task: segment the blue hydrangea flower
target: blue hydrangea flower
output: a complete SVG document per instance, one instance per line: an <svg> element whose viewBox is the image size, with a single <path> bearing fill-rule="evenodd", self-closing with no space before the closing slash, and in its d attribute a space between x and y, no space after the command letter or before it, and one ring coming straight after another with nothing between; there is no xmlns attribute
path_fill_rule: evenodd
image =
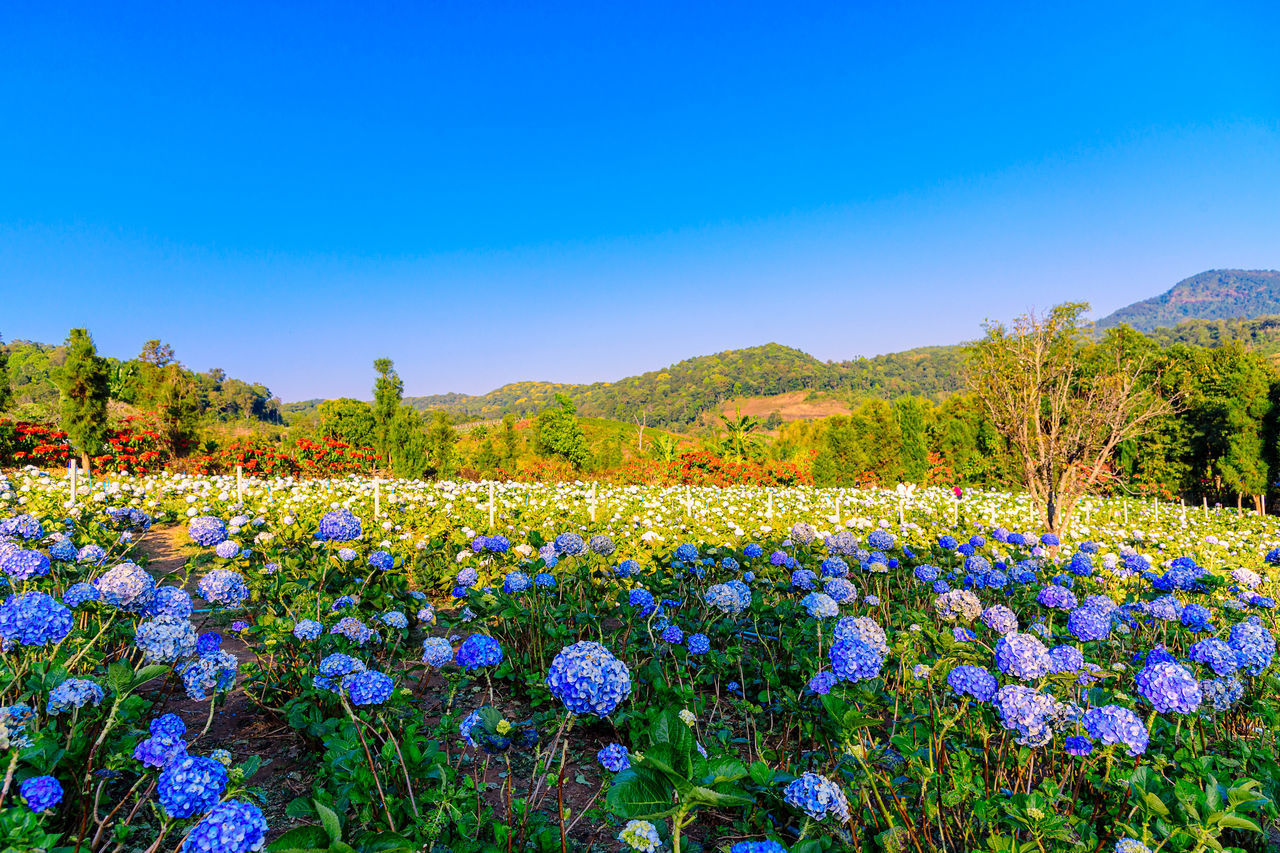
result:
<svg viewBox="0 0 1280 853"><path fill-rule="evenodd" d="M627 747L617 743L610 743L597 752L597 759L604 768L614 773L618 773L630 768L631 764Z"/></svg>
<svg viewBox="0 0 1280 853"><path fill-rule="evenodd" d="M234 559L241 553L240 546L233 540L228 539L220 542L215 546L215 554L220 558L228 560Z"/></svg>
<svg viewBox="0 0 1280 853"><path fill-rule="evenodd" d="M883 529L878 529L871 532L867 538L867 543L870 548L881 551L885 551L890 550L893 546L895 541L895 537Z"/></svg>
<svg viewBox="0 0 1280 853"><path fill-rule="evenodd" d="M743 548L744 557L748 559L757 559L763 555L763 548L759 545L754 543L750 543Z"/></svg>
<svg viewBox="0 0 1280 853"><path fill-rule="evenodd" d="M157 734L140 741L135 747L132 756L146 767L163 768L178 758L186 756L187 743L179 736L164 734Z"/></svg>
<svg viewBox="0 0 1280 853"><path fill-rule="evenodd" d="M461 644L457 651L456 661L465 673L484 667L495 666L502 662L504 655L500 643L490 636L479 634L472 634Z"/></svg>
<svg viewBox="0 0 1280 853"><path fill-rule="evenodd" d="M1036 681L1051 672L1051 662L1047 649L1039 639L1031 634L1017 632L1004 635L998 640L995 649L996 663L1001 672L1024 681Z"/></svg>
<svg viewBox="0 0 1280 853"><path fill-rule="evenodd" d="M161 771L157 787L160 804L168 816L175 819L185 819L209 812L218 802L226 787L228 780L227 768L213 759L188 755L172 762Z"/></svg>
<svg viewBox="0 0 1280 853"><path fill-rule="evenodd" d="M161 586L156 588L153 595L147 605L146 611L149 615L179 619L189 619L193 611L191 596L183 588L172 586Z"/></svg>
<svg viewBox="0 0 1280 853"><path fill-rule="evenodd" d="M1244 685L1238 678L1232 677L1201 680L1200 685L1204 703L1209 705L1217 712L1224 712L1241 699L1244 693ZM1200 710L1204 711L1203 703Z"/></svg>
<svg viewBox="0 0 1280 853"><path fill-rule="evenodd" d="M1081 606L1071 612L1068 617L1068 631L1079 640L1085 642L1095 641L1104 639L1110 635L1112 628L1112 621L1110 615L1095 608L1086 606Z"/></svg>
<svg viewBox="0 0 1280 853"><path fill-rule="evenodd" d="M839 608L834 599L824 593L810 593L801 600L801 604L807 611L812 618L819 619L837 618L839 614Z"/></svg>
<svg viewBox="0 0 1280 853"><path fill-rule="evenodd" d="M201 597L210 603L223 605L229 608L238 608L248 599L250 593L240 573L225 569L215 569L204 576L198 584L198 591Z"/></svg>
<svg viewBox="0 0 1280 853"><path fill-rule="evenodd" d="M809 691L819 695L828 695L834 687L839 681L838 676L833 672L823 670L812 677L808 683L807 688Z"/></svg>
<svg viewBox="0 0 1280 853"><path fill-rule="evenodd" d="M999 715L1001 724L1004 728L1017 733L1016 743L1037 748L1051 741L1053 734L1052 725L1058 713L1058 703L1053 698L1034 689L1020 685L1007 685L997 690L991 702Z"/></svg>
<svg viewBox="0 0 1280 853"><path fill-rule="evenodd" d="M100 592L89 582L77 582L67 589L63 596L63 602L67 607L74 609L87 602L96 601L100 598Z"/></svg>
<svg viewBox="0 0 1280 853"><path fill-rule="evenodd" d="M638 562L633 559L627 559L620 562L614 569L616 575L621 578L629 577L638 573L640 569Z"/></svg>
<svg viewBox="0 0 1280 853"><path fill-rule="evenodd" d="M366 667L362 662L342 653L334 653L324 657L317 668L317 673L313 680L315 688L323 690L333 690L335 684L340 683L342 678L354 672L364 671Z"/></svg>
<svg viewBox="0 0 1280 853"><path fill-rule="evenodd" d="M60 602L45 593L32 591L11 596L0 605L0 638L28 646L37 646L60 642L71 630L73 621L70 610Z"/></svg>
<svg viewBox="0 0 1280 853"><path fill-rule="evenodd" d="M504 593L512 595L523 593L531 587L532 581L528 574L522 571L517 570L509 572L505 575L502 587Z"/></svg>
<svg viewBox="0 0 1280 853"><path fill-rule="evenodd" d="M227 527L221 519L210 516L200 516L192 519L188 525L188 533L191 539L198 544L206 547L215 546L227 538Z"/></svg>
<svg viewBox="0 0 1280 853"><path fill-rule="evenodd" d="M510 548L510 540L505 536L499 534L493 536L487 537L485 543L485 548L488 552L501 554L506 553Z"/></svg>
<svg viewBox="0 0 1280 853"><path fill-rule="evenodd" d="M86 704L99 705L104 698L104 692L101 686L88 679L70 678L60 684L50 692L47 704L47 714L56 715L69 710L83 708Z"/></svg>
<svg viewBox="0 0 1280 853"><path fill-rule="evenodd" d="M708 653L710 649L710 642L708 636L703 633L696 633L689 636L687 643L687 648L690 654L697 655L702 655Z"/></svg>
<svg viewBox="0 0 1280 853"><path fill-rule="evenodd" d="M331 628L329 633L343 636L352 642L362 646L368 642L378 638L378 633L353 615L341 619Z"/></svg>
<svg viewBox="0 0 1280 853"><path fill-rule="evenodd" d="M96 544L90 544L83 547L77 552L76 559L78 563L90 563L97 564L104 560L106 556L105 550Z"/></svg>
<svg viewBox="0 0 1280 853"><path fill-rule="evenodd" d="M1016 615L1009 607L1002 605L993 605L983 612L981 618L984 624L993 631L1000 634L1007 634L1017 632L1019 628L1019 623Z"/></svg>
<svg viewBox="0 0 1280 853"><path fill-rule="evenodd" d="M938 569L934 566L925 564L915 567L913 574L914 578L921 583L930 584L934 583L938 578Z"/></svg>
<svg viewBox="0 0 1280 853"><path fill-rule="evenodd" d="M323 631L323 626L320 622L310 619L301 619L295 626L292 633L296 638L306 641L313 641L319 638Z"/></svg>
<svg viewBox="0 0 1280 853"><path fill-rule="evenodd" d="M551 691L573 714L592 713L602 717L610 715L631 692L630 673L626 665L599 643L582 641L563 648L553 659L546 682Z"/></svg>
<svg viewBox="0 0 1280 853"><path fill-rule="evenodd" d="M643 820L629 820L618 836L618 840L639 853L655 853L662 845L661 839L656 828L651 822Z"/></svg>
<svg viewBox="0 0 1280 853"><path fill-rule="evenodd" d="M1217 676L1227 676L1234 675L1239 665L1236 656L1235 650L1224 641L1214 638L1208 638L1193 644L1188 651L1188 656L1191 661L1207 665Z"/></svg>
<svg viewBox="0 0 1280 853"><path fill-rule="evenodd" d="M1090 735L1105 744L1124 744L1130 756L1142 754L1148 746L1149 736L1146 728L1136 714L1130 709L1115 705L1107 705L1086 710L1083 717L1083 724Z"/></svg>
<svg viewBox="0 0 1280 853"><path fill-rule="evenodd" d="M1071 673L1076 672L1083 668L1085 663L1082 653L1073 646L1058 646L1049 650L1051 669L1054 673Z"/></svg>
<svg viewBox="0 0 1280 853"><path fill-rule="evenodd" d="M375 670L367 670L346 675L342 682L343 691L353 704L358 706L373 705L380 705L390 698L393 688L393 681L389 676Z"/></svg>
<svg viewBox="0 0 1280 853"><path fill-rule="evenodd" d="M778 842L771 840L764 841L743 841L733 844L730 848L729 853L788 853L787 848L782 845Z"/></svg>
<svg viewBox="0 0 1280 853"><path fill-rule="evenodd" d="M1202 702L1202 696L1198 682L1186 668L1175 662L1148 663L1137 675L1135 681L1137 692L1159 712L1189 714L1194 712Z"/></svg>
<svg viewBox="0 0 1280 853"><path fill-rule="evenodd" d="M40 776L26 779L20 784L19 793L31 811L38 813L47 811L56 807L63 800L63 789L58 780L52 776Z"/></svg>
<svg viewBox="0 0 1280 853"><path fill-rule="evenodd" d="M804 569L799 569L791 573L791 584L794 589L803 590L810 590L814 589L816 578L815 573L810 570Z"/></svg>
<svg viewBox="0 0 1280 853"><path fill-rule="evenodd" d="M428 637L423 642L423 652L422 661L430 666L438 668L452 661L454 657L454 651L447 639L436 637Z"/></svg>
<svg viewBox="0 0 1280 853"><path fill-rule="evenodd" d="M398 611L389 611L381 615L380 620L386 625L394 629L404 630L408 628L408 618L402 613Z"/></svg>
<svg viewBox="0 0 1280 853"><path fill-rule="evenodd" d="M874 620L869 617L847 617L837 621L833 633L836 642L847 637L856 637L869 645L883 657L887 656L889 652L886 635L883 628Z"/></svg>
<svg viewBox="0 0 1280 853"><path fill-rule="evenodd" d="M848 580L840 577L830 578L823 584L823 591L838 603L847 601L857 596L857 591L853 584Z"/></svg>
<svg viewBox="0 0 1280 853"><path fill-rule="evenodd" d="M151 663L176 663L179 659L192 655L196 650L197 639L194 627L187 618L160 617L142 622L136 630L135 645L144 652L144 661Z"/></svg>
<svg viewBox="0 0 1280 853"><path fill-rule="evenodd" d="M352 541L360 538L362 531L361 521L348 509L343 508L325 513L319 521L316 537L322 540L338 542Z"/></svg>
<svg viewBox="0 0 1280 853"><path fill-rule="evenodd" d="M49 557L38 551L19 549L14 549L0 559L0 568L15 580L28 580L33 577L49 575L51 565Z"/></svg>
<svg viewBox="0 0 1280 853"><path fill-rule="evenodd" d="M168 736L178 738L184 736L187 730L185 723L176 714L166 713L152 720L149 725L149 732L154 736Z"/></svg>
<svg viewBox="0 0 1280 853"><path fill-rule="evenodd" d="M579 534L572 532L565 532L556 536L553 544L557 555L562 556L578 556L584 554L587 550L587 545Z"/></svg>
<svg viewBox="0 0 1280 853"><path fill-rule="evenodd" d="M254 804L236 800L229 800L215 806L190 832L183 844L180 853L250 853L263 849L267 824L260 809Z"/></svg>
<svg viewBox="0 0 1280 853"><path fill-rule="evenodd" d="M665 642L671 644L680 644L683 640L683 632L678 626L670 625L665 628L661 633L661 639Z"/></svg>
<svg viewBox="0 0 1280 853"><path fill-rule="evenodd" d="M124 562L110 569L94 582L103 601L114 606L134 612L140 612L147 606L155 588L155 582L146 570L130 562Z"/></svg>
<svg viewBox="0 0 1280 853"><path fill-rule="evenodd" d="M1078 603L1076 597L1070 590L1056 584L1050 584L1042 588L1037 595L1037 602L1045 607L1067 611L1075 608Z"/></svg>
<svg viewBox="0 0 1280 853"><path fill-rule="evenodd" d="M189 698L198 701L206 700L213 694L229 691L234 685L238 672L238 662L234 656L225 651L220 650L210 655L203 656L180 668L180 675Z"/></svg>
<svg viewBox="0 0 1280 853"><path fill-rule="evenodd" d="M395 560L394 556L385 551L380 550L374 552L369 556L368 561L369 566L380 571L390 571L394 566Z"/></svg>
<svg viewBox="0 0 1280 853"><path fill-rule="evenodd" d="M948 686L960 697L969 696L981 702L989 702L998 688L998 684L994 676L984 668L971 665L961 665L955 667L948 673L947 680Z"/></svg>
<svg viewBox="0 0 1280 853"><path fill-rule="evenodd" d="M1274 657L1276 646L1275 639L1255 616L1244 622L1231 626L1227 643L1235 650L1240 669L1249 676L1258 676L1269 667Z"/></svg>
<svg viewBox="0 0 1280 853"><path fill-rule="evenodd" d="M875 647L856 636L846 636L835 643L829 651L829 657L834 673L842 680L857 682L878 677L884 664L884 657Z"/></svg>
<svg viewBox="0 0 1280 853"><path fill-rule="evenodd" d="M1075 735L1065 738L1064 745L1064 751L1071 755L1078 756L1087 756L1092 752L1093 748L1092 741L1087 737Z"/></svg>
<svg viewBox="0 0 1280 853"><path fill-rule="evenodd" d="M837 784L827 778L811 772L806 772L786 785L784 792L784 800L791 806L803 812L814 820L821 821L830 816L834 816L839 824L847 823L850 819L849 806L847 797Z"/></svg>

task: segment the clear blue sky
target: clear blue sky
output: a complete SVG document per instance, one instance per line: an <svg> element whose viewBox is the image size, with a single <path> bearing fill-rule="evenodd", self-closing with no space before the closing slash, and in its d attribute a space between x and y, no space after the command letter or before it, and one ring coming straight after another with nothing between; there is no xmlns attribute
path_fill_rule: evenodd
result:
<svg viewBox="0 0 1280 853"><path fill-rule="evenodd" d="M223 4L8 4L0 14L0 335L59 342L70 326L89 326L105 354L130 356L151 336L171 341L184 363L266 383L284 399L370 394L372 358L392 356L411 394L485 391L510 380L609 381L699 354L775 340L833 360L972 338L981 322L1070 299L1090 300L1098 316L1210 267L1280 268L1280 78L1275 51L1276 3L712 4L371 3Z"/></svg>

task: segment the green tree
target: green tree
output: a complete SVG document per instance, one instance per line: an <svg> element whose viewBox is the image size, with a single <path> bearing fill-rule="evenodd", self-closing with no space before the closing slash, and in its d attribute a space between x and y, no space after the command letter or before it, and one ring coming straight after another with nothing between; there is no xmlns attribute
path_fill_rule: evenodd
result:
<svg viewBox="0 0 1280 853"><path fill-rule="evenodd" d="M0 411L3 411L8 405L12 396L8 370L8 365L9 355L8 351L3 345L2 339L0 339Z"/></svg>
<svg viewBox="0 0 1280 853"><path fill-rule="evenodd" d="M517 430L515 414L508 412L503 415L502 424L502 465L508 472L513 473L517 470L517 461L520 445L520 438Z"/></svg>
<svg viewBox="0 0 1280 853"><path fill-rule="evenodd" d="M432 462L424 420L421 414L409 406L401 406L391 418L387 441L395 450L390 459L384 458L384 467L388 469L397 477L409 479L420 479L428 477L432 472Z"/></svg>
<svg viewBox="0 0 1280 853"><path fill-rule="evenodd" d="M380 358L374 361L374 367L377 374L374 389L373 417L376 425L377 449L385 461L393 463L392 442L389 440L392 426L400 409L403 396L403 383L394 368L392 360L388 358Z"/></svg>
<svg viewBox="0 0 1280 853"><path fill-rule="evenodd" d="M996 429L1006 439L1020 466L1023 483L1053 533L1065 528L1079 499L1103 477L1120 443L1149 433L1174 406L1154 390L1158 387L1150 375L1151 354L1132 330L1110 333L1100 344L1091 344L1083 317L1089 306L1082 303L1058 305L1045 316L1027 314L1017 319L1010 330L1001 324L987 323L984 337L967 348L969 383Z"/></svg>
<svg viewBox="0 0 1280 853"><path fill-rule="evenodd" d="M97 355L93 340L86 329L72 329L66 343L67 359L55 375L60 394L61 428L67 433L72 447L79 454L84 470L89 471L89 456L99 451L107 431L107 406L109 395L109 379L106 361Z"/></svg>
<svg viewBox="0 0 1280 853"><path fill-rule="evenodd" d="M563 394L555 394L556 405L543 410L538 416L534 425L534 450L541 455L564 459L580 470L590 460L590 450L576 415L576 408L571 400Z"/></svg>
<svg viewBox="0 0 1280 853"><path fill-rule="evenodd" d="M448 478L455 472L455 447L457 440L457 433L450 421L447 413L438 409L432 412L432 420L426 431L426 445L433 475L439 479Z"/></svg>
<svg viewBox="0 0 1280 853"><path fill-rule="evenodd" d="M190 374L177 363L170 363L160 369L163 378L157 393L155 408L159 429L163 443L170 456L176 458L186 456L195 445L198 437L200 402L195 383Z"/></svg>
<svg viewBox="0 0 1280 853"><path fill-rule="evenodd" d="M321 402L317 409L320 433L325 437L340 440L357 447L375 447L378 441L377 427L372 408L368 403L350 398L340 398Z"/></svg>
<svg viewBox="0 0 1280 853"><path fill-rule="evenodd" d="M501 458L490 437L485 434L477 450L474 462L476 469L483 475L488 477L494 474L500 466Z"/></svg>
<svg viewBox="0 0 1280 853"><path fill-rule="evenodd" d="M745 461L759 457L761 452L759 442L754 434L760 426L759 419L742 415L739 411L733 419L721 413L719 417L725 430L723 438L720 442L721 453L725 458L735 461Z"/></svg>
<svg viewBox="0 0 1280 853"><path fill-rule="evenodd" d="M903 397L894 402L893 407L897 428L901 438L900 468L903 480L915 483L924 483L927 478L929 470L929 453L924 402L914 397Z"/></svg>

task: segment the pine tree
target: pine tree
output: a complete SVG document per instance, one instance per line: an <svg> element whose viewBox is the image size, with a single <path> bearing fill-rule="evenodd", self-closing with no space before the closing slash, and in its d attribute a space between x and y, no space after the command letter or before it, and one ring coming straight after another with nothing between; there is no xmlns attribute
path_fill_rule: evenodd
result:
<svg viewBox="0 0 1280 853"><path fill-rule="evenodd" d="M556 405L548 408L539 414L535 424L535 449L540 455L563 458L579 470L590 460L590 450L576 415L576 408L570 399L562 394L555 394Z"/></svg>
<svg viewBox="0 0 1280 853"><path fill-rule="evenodd" d="M80 456L82 466L89 471L89 456L99 450L107 431L107 406L109 395L109 373L106 360L98 356L91 336L86 329L72 329L66 343L67 355L65 363L57 372L55 379L60 391L62 428L68 435L71 445Z"/></svg>
<svg viewBox="0 0 1280 853"><path fill-rule="evenodd" d="M515 473L517 466L517 460L519 449L519 437L516 427L516 419L513 413L508 412L503 416L502 451L502 465L510 473Z"/></svg>
<svg viewBox="0 0 1280 853"><path fill-rule="evenodd" d="M390 439L392 428L401 407L403 392L403 382L395 371L392 360L388 358L378 358L373 364L378 377L375 382L373 414L376 427L377 442L376 447L383 459L385 467L394 467L393 443Z"/></svg>
<svg viewBox="0 0 1280 853"><path fill-rule="evenodd" d="M4 348L2 339L0 339L0 411L3 411L8 405L11 395L11 389L8 370L8 365L9 355L7 349Z"/></svg>

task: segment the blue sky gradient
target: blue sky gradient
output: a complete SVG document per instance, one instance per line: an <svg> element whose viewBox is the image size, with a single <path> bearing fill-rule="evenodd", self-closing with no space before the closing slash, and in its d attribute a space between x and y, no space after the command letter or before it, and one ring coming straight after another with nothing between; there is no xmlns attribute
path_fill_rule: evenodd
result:
<svg viewBox="0 0 1280 853"><path fill-rule="evenodd" d="M1280 268L1280 77L1274 62L1277 5L1172 2L1145 4L701 4L356 4L79 5L6 7L0 30L0 335L59 342L70 326L89 326L104 353L130 356L151 336L171 341L184 363L266 383L284 399L370 394L373 357L392 356L410 393L481 392L521 378L575 382L615 379L696 355L775 340L834 360L972 338L981 322L1070 299L1090 300L1099 316L1210 267Z"/></svg>

